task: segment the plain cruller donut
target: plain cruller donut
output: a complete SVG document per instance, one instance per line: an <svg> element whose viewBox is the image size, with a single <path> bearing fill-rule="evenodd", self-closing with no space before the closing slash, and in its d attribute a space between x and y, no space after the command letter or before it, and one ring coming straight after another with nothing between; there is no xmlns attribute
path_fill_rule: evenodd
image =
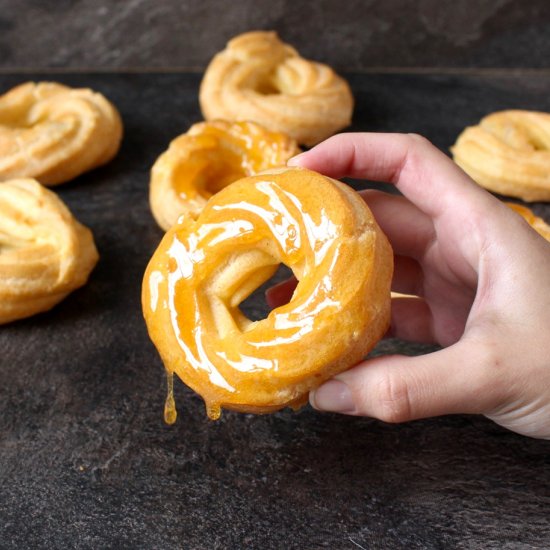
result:
<svg viewBox="0 0 550 550"><path fill-rule="evenodd" d="M77 288L85 284L98 259L98 255L91 232L74 218L65 205L54 193L32 179L16 179L0 183L0 324L24 318L50 309Z"/></svg>
<svg viewBox="0 0 550 550"><path fill-rule="evenodd" d="M51 82L27 82L16 87L0 97L0 180L19 178L37 178L43 185L52 186L71 180L86 171L104 164L113 158L119 149L122 135L122 123L118 111L103 95L88 89L77 89Z"/></svg>
<svg viewBox="0 0 550 550"><path fill-rule="evenodd" d="M250 120L259 123L272 130L285 133L297 140L299 144L314 145L350 124L353 108L353 98L347 82L333 71L329 66L302 58L295 49L281 41L275 32L263 31L255 31L242 34L230 40L225 49L214 56L206 70L200 88L200 104L205 119Z"/></svg>
<svg viewBox="0 0 550 550"><path fill-rule="evenodd" d="M520 110L507 110L486 115L478 125L467 127L459 136L455 144L451 149L455 162L462 168L480 185L493 192L522 199L526 201L550 201L550 113Z"/></svg>
<svg viewBox="0 0 550 550"><path fill-rule="evenodd" d="M240 122L213 121L196 123L185 133L174 139L167 150L159 156L151 171L150 194L150 207L157 222L165 231L174 225L180 216L197 217L211 196L234 181L274 167L284 166L289 159L300 152L295 140L279 132L272 132L253 122Z"/></svg>
<svg viewBox="0 0 550 550"><path fill-rule="evenodd" d="M149 333L160 354L169 375L169 385L173 372L203 397L210 417L218 418L221 408L265 414L287 406L298 407L305 403L310 390L361 360L387 330L390 317L390 285L393 267L392 249L361 197L344 184L308 170L284 168L239 180L212 197L196 221L188 217L167 232L147 267L143 282L142 305ZM253 322L245 318L238 305L274 273L281 262L290 267L299 282L289 303L272 310L265 319ZM169 394L164 416L170 423L176 419L173 397Z"/></svg>

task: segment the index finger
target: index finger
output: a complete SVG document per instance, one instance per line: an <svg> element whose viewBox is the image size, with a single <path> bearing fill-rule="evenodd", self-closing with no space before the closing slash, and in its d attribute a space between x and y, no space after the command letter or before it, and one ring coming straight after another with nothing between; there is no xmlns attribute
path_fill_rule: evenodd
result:
<svg viewBox="0 0 550 550"><path fill-rule="evenodd" d="M288 164L292 166L300 166L314 170L333 178L350 177L392 183L412 202L425 213L434 218L439 217L443 212L460 204L471 207L473 201L482 204L492 200L491 196L477 185L450 159L423 137L414 134L360 133L346 133L331 137L310 150L291 159Z"/></svg>

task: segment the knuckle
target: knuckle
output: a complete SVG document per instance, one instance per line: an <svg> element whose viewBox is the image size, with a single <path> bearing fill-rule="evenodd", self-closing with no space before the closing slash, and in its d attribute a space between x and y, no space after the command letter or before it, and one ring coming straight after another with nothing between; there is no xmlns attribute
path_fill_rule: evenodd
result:
<svg viewBox="0 0 550 550"><path fill-rule="evenodd" d="M423 174L425 171L425 167L430 154L433 154L435 148L428 139L418 134L409 134L405 135L407 152L400 170L400 175L407 171L411 174Z"/></svg>
<svg viewBox="0 0 550 550"><path fill-rule="evenodd" d="M380 379L377 386L376 415L380 420L390 423L395 423L404 422L412 419L412 408L409 388L405 380L395 375L390 371L385 373Z"/></svg>
<svg viewBox="0 0 550 550"><path fill-rule="evenodd" d="M407 134L413 145L428 146L433 147L433 145L431 141L423 135L415 133L411 133Z"/></svg>

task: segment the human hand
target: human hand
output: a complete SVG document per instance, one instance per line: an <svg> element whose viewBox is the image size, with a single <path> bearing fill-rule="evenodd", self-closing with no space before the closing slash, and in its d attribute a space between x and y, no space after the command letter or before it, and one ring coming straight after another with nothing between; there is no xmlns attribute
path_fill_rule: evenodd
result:
<svg viewBox="0 0 550 550"><path fill-rule="evenodd" d="M391 335L406 340L441 344L444 349L418 357L386 356L369 359L328 381L310 394L310 402L316 409L374 417L390 423L452 413L477 413L485 415L506 428L528 436L550 439L550 244L529 227L522 218L478 186L447 157L421 136L361 133L335 136L291 160L290 165L305 167L335 178L347 176L394 183L404 196L391 195L373 190L362 191L363 196L392 245L395 255L394 291L418 296L392 299ZM291 297L291 282L273 289L267 298L273 307Z"/></svg>

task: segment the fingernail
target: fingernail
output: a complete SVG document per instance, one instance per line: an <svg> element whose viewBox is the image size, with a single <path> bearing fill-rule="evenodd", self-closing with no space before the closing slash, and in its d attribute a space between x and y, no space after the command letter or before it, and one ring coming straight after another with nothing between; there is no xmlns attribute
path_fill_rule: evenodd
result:
<svg viewBox="0 0 550 550"><path fill-rule="evenodd" d="M311 403L314 408L326 411L344 413L351 413L355 411L355 406L350 389L345 383L339 380L330 380L311 393Z"/></svg>
<svg viewBox="0 0 550 550"><path fill-rule="evenodd" d="M287 161L287 166L299 166L300 164L300 160L302 156L306 153L301 153L291 158Z"/></svg>

